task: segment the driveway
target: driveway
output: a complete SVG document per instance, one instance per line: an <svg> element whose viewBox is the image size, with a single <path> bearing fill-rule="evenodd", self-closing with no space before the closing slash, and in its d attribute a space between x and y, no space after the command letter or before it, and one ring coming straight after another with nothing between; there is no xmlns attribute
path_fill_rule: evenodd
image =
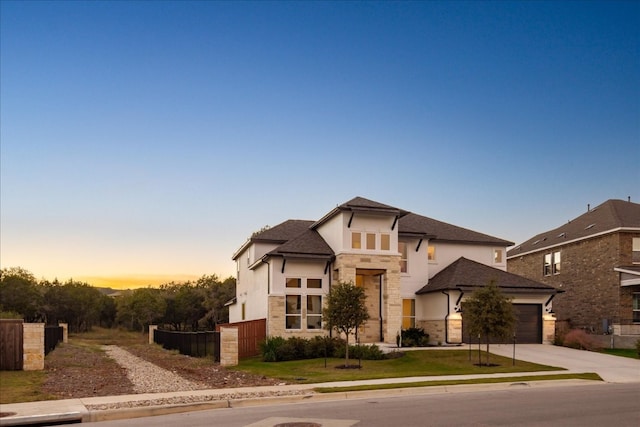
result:
<svg viewBox="0 0 640 427"><path fill-rule="evenodd" d="M535 363L565 368L572 372L595 372L607 382L618 383L640 382L640 360L581 350L577 350L553 345L537 344L517 344L515 352L516 359L523 360ZM513 357L513 345L505 344L493 344L489 347L491 353L507 357Z"/></svg>

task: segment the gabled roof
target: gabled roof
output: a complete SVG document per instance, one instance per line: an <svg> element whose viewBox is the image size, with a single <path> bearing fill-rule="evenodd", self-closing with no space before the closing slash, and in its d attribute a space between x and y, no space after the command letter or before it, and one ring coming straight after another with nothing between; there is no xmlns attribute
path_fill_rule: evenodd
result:
<svg viewBox="0 0 640 427"><path fill-rule="evenodd" d="M334 256L334 252L317 231L313 230L307 229L296 237L279 246L268 254L273 256L296 257L308 257L328 259L332 258Z"/></svg>
<svg viewBox="0 0 640 427"><path fill-rule="evenodd" d="M435 241L474 243L491 244L501 246L512 246L513 242L508 241L443 222L437 220L412 213L409 213L399 219L398 226L398 232L401 234L421 234Z"/></svg>
<svg viewBox="0 0 640 427"><path fill-rule="evenodd" d="M258 243L256 242L267 243L282 244L298 236L308 229L312 225L314 221L306 220L287 220L273 227L265 229L255 233L236 251L232 257L233 260L237 259L240 254L252 243Z"/></svg>
<svg viewBox="0 0 640 427"><path fill-rule="evenodd" d="M565 244L571 241L584 239L622 229L640 230L640 204L627 201L610 199L595 208L591 209L560 227L538 234L507 252L507 257L519 256L523 254L537 251Z"/></svg>
<svg viewBox="0 0 640 427"><path fill-rule="evenodd" d="M364 212L370 214L387 215L392 217L405 215L407 212L400 209L361 197L356 197L346 202L337 206L315 223L313 224L312 228L316 228L330 219L339 213L344 211L357 212Z"/></svg>
<svg viewBox="0 0 640 427"><path fill-rule="evenodd" d="M266 229L255 234L251 238L252 241L283 243L299 235L308 229L313 223L313 221L303 220L287 220L273 227Z"/></svg>
<svg viewBox="0 0 640 427"><path fill-rule="evenodd" d="M452 290L470 291L487 285L492 281L504 292L509 294L518 293L531 293L554 294L560 292L548 285L532 280L461 257L438 273L430 280L428 284L416 292L416 294L422 294Z"/></svg>

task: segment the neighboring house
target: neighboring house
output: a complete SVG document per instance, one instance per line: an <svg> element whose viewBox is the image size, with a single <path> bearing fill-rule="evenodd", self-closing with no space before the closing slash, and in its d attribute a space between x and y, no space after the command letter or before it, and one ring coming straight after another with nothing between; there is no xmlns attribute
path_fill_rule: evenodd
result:
<svg viewBox="0 0 640 427"><path fill-rule="evenodd" d="M461 343L465 341L463 316L460 306L472 291L493 281L510 297L520 313L518 342L551 342L554 334L554 318L550 313L550 302L556 291L553 287L517 276L506 272L506 248L514 244L508 241L452 225L363 198L357 197L333 209L318 221L290 220L255 233L232 255L237 264L237 295L230 304L230 322L266 318L268 336L294 336L309 337L328 334L322 327L322 312L325 296L334 282L351 282L365 289L370 318L358 334L360 342L379 342L394 343L401 329L418 326L428 332L432 343Z"/></svg>
<svg viewBox="0 0 640 427"><path fill-rule="evenodd" d="M507 256L509 271L555 287L565 291L554 300L554 310L558 319L571 328L583 328L599 334L612 332L616 335L640 334L640 204L622 200L609 200L555 229L541 233L508 251Z"/></svg>

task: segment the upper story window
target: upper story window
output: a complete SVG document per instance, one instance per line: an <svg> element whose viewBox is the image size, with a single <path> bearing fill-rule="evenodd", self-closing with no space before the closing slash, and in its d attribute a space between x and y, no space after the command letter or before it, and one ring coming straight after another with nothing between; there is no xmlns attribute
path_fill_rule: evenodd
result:
<svg viewBox="0 0 640 427"><path fill-rule="evenodd" d="M400 270L403 274L407 272L407 244L404 242L399 242L398 245L398 251L399 251L401 255L400 266Z"/></svg>
<svg viewBox="0 0 640 427"><path fill-rule="evenodd" d="M390 249L390 235L387 233L381 233L381 250L389 251Z"/></svg>
<svg viewBox="0 0 640 427"><path fill-rule="evenodd" d="M390 250L390 245L391 237L389 233L353 231L351 234L351 249L379 250L388 251Z"/></svg>
<svg viewBox="0 0 640 427"><path fill-rule="evenodd" d="M559 274L561 269L561 258L560 251L555 251L557 252L549 253L544 255L544 260L543 273L545 276L549 276L553 274Z"/></svg>
<svg viewBox="0 0 640 427"><path fill-rule="evenodd" d="M361 233L359 232L352 232L351 237L351 248L354 249L361 249L362 246L361 241Z"/></svg>
<svg viewBox="0 0 640 427"><path fill-rule="evenodd" d="M503 261L503 250L501 249L494 249L494 263L497 264L501 264Z"/></svg>
<svg viewBox="0 0 640 427"><path fill-rule="evenodd" d="M635 264L640 264L640 237L634 237L632 240L632 263Z"/></svg>
<svg viewBox="0 0 640 427"><path fill-rule="evenodd" d="M369 250L375 250L376 248L376 234L374 233L366 233L366 249Z"/></svg>
<svg viewBox="0 0 640 427"><path fill-rule="evenodd" d="M428 245L427 252L428 261L435 261L436 259L436 249L434 245Z"/></svg>

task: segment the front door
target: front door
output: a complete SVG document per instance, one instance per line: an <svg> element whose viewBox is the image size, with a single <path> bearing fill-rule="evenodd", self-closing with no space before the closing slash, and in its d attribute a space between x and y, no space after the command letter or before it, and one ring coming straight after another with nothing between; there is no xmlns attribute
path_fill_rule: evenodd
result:
<svg viewBox="0 0 640 427"><path fill-rule="evenodd" d="M356 286L365 288L366 304L369 315L369 319L358 331L357 338L360 343L374 343L384 341L383 332L382 297L382 288L384 271L369 269L358 269L356 275Z"/></svg>

